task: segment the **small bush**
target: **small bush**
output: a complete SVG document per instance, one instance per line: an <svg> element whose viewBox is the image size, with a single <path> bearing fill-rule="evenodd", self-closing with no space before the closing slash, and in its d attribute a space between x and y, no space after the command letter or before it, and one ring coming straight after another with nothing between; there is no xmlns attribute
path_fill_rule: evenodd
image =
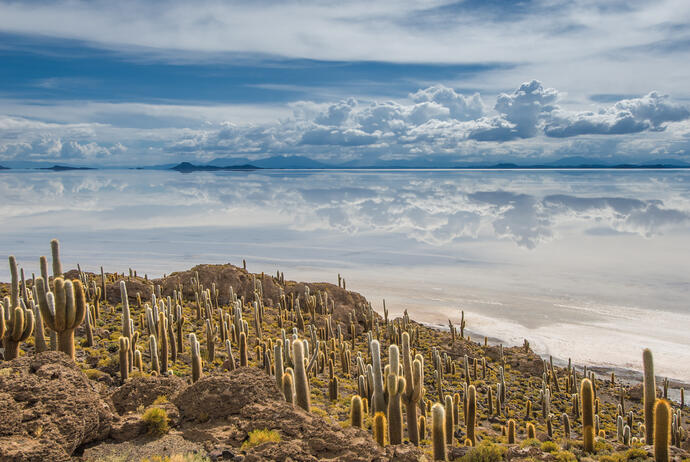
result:
<svg viewBox="0 0 690 462"><path fill-rule="evenodd" d="M538 439L532 438L530 439L526 439L521 442L520 445L521 448L530 447L540 447L541 443Z"/></svg>
<svg viewBox="0 0 690 462"><path fill-rule="evenodd" d="M552 453L558 451L559 449L558 445L552 441L546 441L541 444L541 449L542 451Z"/></svg>
<svg viewBox="0 0 690 462"><path fill-rule="evenodd" d="M153 405L160 405L168 403L169 401L165 395L160 395L154 400Z"/></svg>
<svg viewBox="0 0 690 462"><path fill-rule="evenodd" d="M148 434L158 436L162 435L168 432L169 428L168 424L169 420L167 413L164 409L156 407L151 407L143 414L142 419L146 425Z"/></svg>
<svg viewBox="0 0 690 462"><path fill-rule="evenodd" d="M269 442L277 443L281 441L281 437L279 433L274 430L262 429L258 429L250 432L249 431L248 438L242 445L242 450L246 450L261 444Z"/></svg>
<svg viewBox="0 0 690 462"><path fill-rule="evenodd" d="M627 462L635 462L642 461L648 459L648 455L646 450L639 448L632 448L627 450L624 454L624 460Z"/></svg>
<svg viewBox="0 0 690 462"><path fill-rule="evenodd" d="M498 444L492 443L488 441L482 441L477 447L472 449L464 456L460 460L463 462L497 462L503 460L507 451L506 448Z"/></svg>
<svg viewBox="0 0 690 462"><path fill-rule="evenodd" d="M557 462L576 462L577 460L576 456L571 452L566 450L562 450L564 451L558 451L554 453L553 454Z"/></svg>

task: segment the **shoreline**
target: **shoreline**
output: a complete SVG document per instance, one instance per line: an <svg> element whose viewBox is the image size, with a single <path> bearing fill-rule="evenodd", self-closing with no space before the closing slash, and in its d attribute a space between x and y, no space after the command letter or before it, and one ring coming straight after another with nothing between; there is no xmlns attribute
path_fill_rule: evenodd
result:
<svg viewBox="0 0 690 462"><path fill-rule="evenodd" d="M627 385L634 385L643 383L643 374L641 370L612 365L592 364L587 366L587 369L594 372L598 378L605 380L609 378L613 371L617 380ZM656 375L657 388L661 385L664 378L669 379L668 398L676 403L680 403L680 388L690 389L690 382L675 378ZM465 331L473 340L487 338L488 345L493 346L503 345L505 347L509 347L522 346L514 342L507 342L500 338L486 335L466 327ZM441 331L449 331L449 327L435 323L415 321L429 328ZM553 356L553 361L554 365L560 367L566 367L568 363L567 359ZM551 355L537 350L534 346L530 344L530 348L539 356L544 360L548 361ZM573 363L572 366L580 372L584 369L581 365ZM414 320L414 316L410 317Z"/></svg>

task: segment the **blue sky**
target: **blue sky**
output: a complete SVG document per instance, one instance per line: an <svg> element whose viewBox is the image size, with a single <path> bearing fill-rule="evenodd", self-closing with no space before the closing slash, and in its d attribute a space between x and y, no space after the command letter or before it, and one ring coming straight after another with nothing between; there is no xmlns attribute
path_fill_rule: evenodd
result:
<svg viewBox="0 0 690 462"><path fill-rule="evenodd" d="M606 161L640 161L663 158L690 161L690 5L685 1L490 1L271 2L198 2L191 6L179 1L0 1L0 165L24 160L96 165L147 165L182 161L204 162L217 158L254 159L276 155L302 155L333 163L357 162L361 164L414 159L435 162L534 162L578 155Z"/></svg>

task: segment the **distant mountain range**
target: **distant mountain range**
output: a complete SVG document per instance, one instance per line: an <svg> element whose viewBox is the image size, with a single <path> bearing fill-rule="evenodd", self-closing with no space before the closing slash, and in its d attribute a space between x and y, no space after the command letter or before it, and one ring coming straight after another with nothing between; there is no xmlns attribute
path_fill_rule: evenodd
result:
<svg viewBox="0 0 690 462"><path fill-rule="evenodd" d="M341 163L327 163L302 156L274 156L261 159L235 158L217 158L202 164L186 162L137 167L101 167L62 165L51 165L45 162L9 161L1 169L35 169L59 171L91 169L95 168L108 169L173 170L181 172L230 170L241 171L249 171L261 169L602 169L639 169L690 168L690 163L675 159L657 159L641 162L632 162L624 158L607 161L599 161L591 158L576 156L550 161L531 163L517 163L513 161L491 163L453 161L441 156L429 156L403 160L378 160L374 162L360 159Z"/></svg>

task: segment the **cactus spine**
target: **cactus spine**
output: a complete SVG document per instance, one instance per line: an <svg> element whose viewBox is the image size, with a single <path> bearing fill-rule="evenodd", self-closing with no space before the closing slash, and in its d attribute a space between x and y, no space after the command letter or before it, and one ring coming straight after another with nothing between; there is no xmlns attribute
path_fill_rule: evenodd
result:
<svg viewBox="0 0 690 462"><path fill-rule="evenodd" d="M351 400L350 421L353 427L363 428L363 416L364 412L362 398L358 395L353 395Z"/></svg>
<svg viewBox="0 0 690 462"><path fill-rule="evenodd" d="M650 445L654 438L654 408L656 400L656 390L654 370L652 352L648 349L643 349L643 356L644 378L644 412L645 434L645 442Z"/></svg>
<svg viewBox="0 0 690 462"><path fill-rule="evenodd" d="M304 345L302 341L294 340L292 346L293 352L295 396L296 404L308 412L310 411L310 394L308 378L305 365Z"/></svg>
<svg viewBox="0 0 690 462"><path fill-rule="evenodd" d="M432 414L432 432L433 454L434 460L446 461L446 434L445 413L444 406L438 402L433 405L431 412Z"/></svg>
<svg viewBox="0 0 690 462"><path fill-rule="evenodd" d="M594 453L595 428L594 423L594 394L591 381L588 379L583 379L581 385L581 390L580 394L581 398L582 414L583 436L584 450L590 453Z"/></svg>
<svg viewBox="0 0 690 462"><path fill-rule="evenodd" d="M654 410L654 436L653 441L655 462L669 462L669 444L671 421L671 409L667 400L657 400Z"/></svg>

